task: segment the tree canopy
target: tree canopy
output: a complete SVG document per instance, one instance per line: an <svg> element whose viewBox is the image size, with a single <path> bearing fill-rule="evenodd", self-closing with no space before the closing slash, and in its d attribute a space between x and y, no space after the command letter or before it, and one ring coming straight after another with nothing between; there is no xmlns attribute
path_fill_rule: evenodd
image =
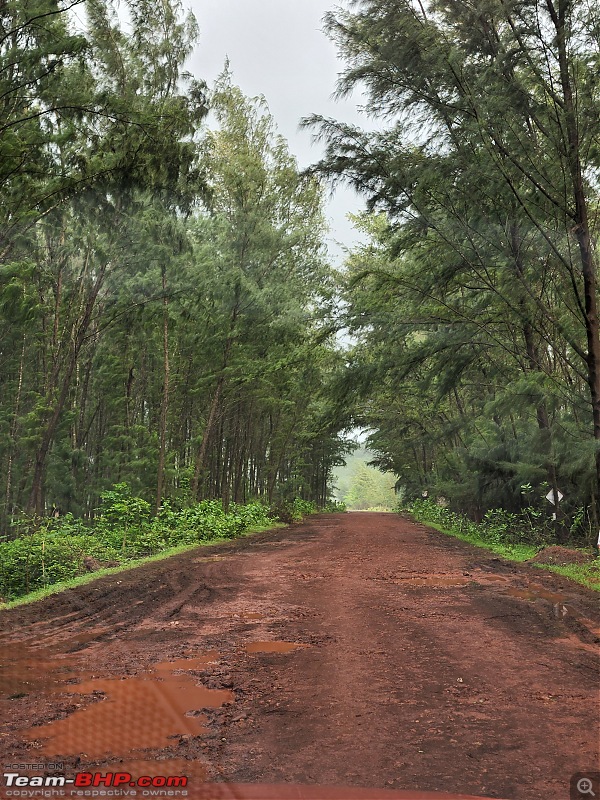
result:
<svg viewBox="0 0 600 800"><path fill-rule="evenodd" d="M212 90L185 73L185 61L198 36L195 20L176 2L130 1L120 13L111 1L89 0L71 5L47 0L34 4L12 0L1 10L0 129L2 204L0 220L0 475L0 525L8 532L21 512L95 514L101 493L122 482L159 509L165 497L181 503L220 496L225 502L299 497L326 503L331 469L345 447L326 386L342 365L323 311L334 288L325 255L322 190L317 179L301 175L263 100L245 98L226 71ZM210 103L214 122L208 128L205 117Z"/></svg>
<svg viewBox="0 0 600 800"><path fill-rule="evenodd" d="M530 489L541 504L547 491L561 489L567 499L556 515L585 505L597 530L600 465L600 346L597 311L597 264L600 97L594 75L600 62L598 4L573 0L467 3L366 0L327 15L327 28L348 65L337 86L342 95L361 85L367 94L369 111L381 120L381 129L371 133L318 116L308 121L326 144L326 154L315 170L335 180L347 180L366 196L371 213L359 221L370 240L350 257L347 287L348 323L358 339L349 387L361 397L363 421L376 431L370 439L382 465L395 470L414 493L433 489L476 516L493 506L517 507L530 501Z"/></svg>

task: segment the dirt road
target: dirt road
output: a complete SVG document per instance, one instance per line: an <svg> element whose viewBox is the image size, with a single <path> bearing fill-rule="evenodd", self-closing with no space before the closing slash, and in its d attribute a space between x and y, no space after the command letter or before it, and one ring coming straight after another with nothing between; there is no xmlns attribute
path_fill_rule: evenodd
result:
<svg viewBox="0 0 600 800"><path fill-rule="evenodd" d="M570 774L598 768L597 646L600 618L596 594L533 566L516 565L391 514L354 514L317 516L306 523L186 554L98 581L27 607L0 613L0 715L5 722L0 742L2 764L62 761L66 770L153 770L150 774L187 774L194 780L264 783L286 782L450 791L520 800L567 800Z"/></svg>

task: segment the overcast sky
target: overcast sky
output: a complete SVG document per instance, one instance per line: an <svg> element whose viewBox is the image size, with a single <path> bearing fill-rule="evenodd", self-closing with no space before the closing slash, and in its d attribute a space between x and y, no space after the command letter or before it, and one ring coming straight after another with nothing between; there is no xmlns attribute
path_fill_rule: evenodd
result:
<svg viewBox="0 0 600 800"><path fill-rule="evenodd" d="M200 41L189 65L190 72L211 84L223 68L227 56L234 81L247 96L261 95L265 97L280 133L288 140L290 148L302 168L317 160L321 152L319 145L312 145L310 132L298 130L301 117L315 113L366 126L366 118L356 110L361 98L337 102L332 99L338 73L342 71L344 65L337 59L335 47L322 32L322 18L325 12L340 4L332 0L188 0L185 4L193 11L200 28ZM348 212L356 212L362 208L362 201L351 190L340 187L327 205L333 239L347 246L359 238L345 217ZM341 257L339 248L332 246L330 251L336 260Z"/></svg>

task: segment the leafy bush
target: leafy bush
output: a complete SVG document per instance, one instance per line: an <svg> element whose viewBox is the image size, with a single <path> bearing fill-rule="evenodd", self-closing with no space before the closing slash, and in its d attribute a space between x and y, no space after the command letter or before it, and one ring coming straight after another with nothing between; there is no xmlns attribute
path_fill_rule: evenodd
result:
<svg viewBox="0 0 600 800"><path fill-rule="evenodd" d="M301 498L295 498L291 505L291 509L292 515L295 521L300 521L305 516L317 513L318 509L315 503L311 501L302 500Z"/></svg>
<svg viewBox="0 0 600 800"><path fill-rule="evenodd" d="M113 561L119 558L120 554L118 550L101 541L88 531L86 534L66 535L60 530L53 530L49 527L43 527L37 532L15 540L0 543L0 595L5 598L16 597L46 586L75 577L85 572L84 559L89 556L102 561Z"/></svg>
<svg viewBox="0 0 600 800"><path fill-rule="evenodd" d="M447 529L461 534L492 543L512 545L543 545L553 540L553 533L541 518L541 512L533 508L527 508L519 513L513 513L500 509L493 509L487 512L479 524L429 499L423 500L418 499L403 508L396 509L408 511L421 521L429 521Z"/></svg>
<svg viewBox="0 0 600 800"><path fill-rule="evenodd" d="M123 483L102 494L100 513L92 527L70 515L44 521L41 527L39 519L23 518L20 528L21 535L14 540L0 543L0 597L7 599L14 598L43 587L81 575L86 572L85 557L90 556L102 564L119 562L124 563L137 558L155 554L172 547L198 544L232 538L251 528L269 525L272 521L267 507L257 502L244 505L232 504L226 512L220 500L206 500L187 508L176 510L166 501L158 515L152 518L149 502L133 496L128 485Z"/></svg>
<svg viewBox="0 0 600 800"><path fill-rule="evenodd" d="M300 522L306 516L317 513L318 509L315 503L311 501L307 501L300 498L296 498L292 501L282 501L272 506L269 513L272 519L277 519L282 522L287 524L295 522Z"/></svg>
<svg viewBox="0 0 600 800"><path fill-rule="evenodd" d="M333 500L329 500L325 505L322 510L326 513L342 513L347 511L347 507L344 502L340 502Z"/></svg>
<svg viewBox="0 0 600 800"><path fill-rule="evenodd" d="M243 505L236 505L232 504L229 511L233 511L244 523L245 528L260 527L270 524L269 510L268 507L258 502L253 502Z"/></svg>
<svg viewBox="0 0 600 800"><path fill-rule="evenodd" d="M90 556L101 564L126 563L134 559L155 554L172 547L220 541L238 536L248 529L268 526L275 517L291 523L317 511L316 504L298 498L272 511L259 502L231 504L225 512L221 500L205 500L186 508L176 509L166 500L159 513L153 518L149 502L133 495L128 484L120 483L101 495L100 513L91 526L69 515L42 521L24 517L20 524L20 535L14 540L0 543L0 597L7 599L14 598L43 587L84 574L86 570L85 559ZM339 504L333 504L336 511L341 510Z"/></svg>

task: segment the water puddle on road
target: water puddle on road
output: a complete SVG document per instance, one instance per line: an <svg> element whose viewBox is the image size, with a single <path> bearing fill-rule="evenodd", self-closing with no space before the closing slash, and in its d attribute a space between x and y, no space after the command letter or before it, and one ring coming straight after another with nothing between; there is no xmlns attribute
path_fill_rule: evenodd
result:
<svg viewBox="0 0 600 800"><path fill-rule="evenodd" d="M571 613L572 605L566 606L567 596L563 594L550 591L536 584L531 584L525 588L519 588L513 587L503 590L504 594L514 598L532 601L536 601L540 599L545 600L552 604L554 616L561 619Z"/></svg>
<svg viewBox="0 0 600 800"><path fill-rule="evenodd" d="M158 663L151 668L160 674L182 670L198 670L209 664L217 661L219 657L218 651L214 650L201 654L197 654L172 661Z"/></svg>
<svg viewBox="0 0 600 800"><path fill-rule="evenodd" d="M25 696L32 692L44 692L56 690L66 680L75 676L77 672L70 660L58 658L55 652L45 648L33 649L19 642L14 642L0 651L0 699L17 699Z"/></svg>
<svg viewBox="0 0 600 800"><path fill-rule="evenodd" d="M198 669L214 660L215 651L195 657L157 664L151 673L126 679L93 679L62 689L74 695L91 695L96 701L62 719L29 730L25 733L27 739L41 743L41 752L47 755L84 754L88 757L98 758L107 754L126 753L143 748L161 748L169 745L169 740L182 736L195 736L205 732L205 718L199 713L201 709L216 708L233 701L233 692L226 690L209 689L196 683L196 677L180 671Z"/></svg>
<svg viewBox="0 0 600 800"><path fill-rule="evenodd" d="M245 645L246 652L251 653L286 653L298 649L307 647L310 645L305 644L281 641L264 641L262 642L251 642Z"/></svg>
<svg viewBox="0 0 600 800"><path fill-rule="evenodd" d="M534 601L538 599L543 599L555 604L565 603L567 599L566 595L549 591L543 587L536 584L532 584L525 588L509 588L505 590L505 594L516 598Z"/></svg>
<svg viewBox="0 0 600 800"><path fill-rule="evenodd" d="M441 575L429 575L425 576L420 576L397 579L393 581L396 584L402 586L406 585L411 586L427 586L433 588L444 588L465 586L474 581L473 578L463 576Z"/></svg>
<svg viewBox="0 0 600 800"><path fill-rule="evenodd" d="M405 578L396 578L393 582L400 586L427 586L431 588L445 588L465 586L469 584L480 584L478 585L509 583L510 577L486 573L482 574L476 571L472 574L466 575L426 575L416 576L412 575ZM503 594L511 597L530 601L545 600L553 605L554 615L559 619L571 614L571 604L566 605L568 600L567 595L551 591L536 583L532 583L525 587L503 586L498 587Z"/></svg>
<svg viewBox="0 0 600 800"><path fill-rule="evenodd" d="M94 677L88 672L84 673L74 662L74 657L86 648L102 643L102 639L108 634L114 635L118 629L97 628L77 633L62 631L52 634L47 633L37 636L37 646L15 640L0 648L0 699L17 699L33 692L49 692L60 691L65 682L81 681L86 677Z"/></svg>
<svg viewBox="0 0 600 800"><path fill-rule="evenodd" d="M205 557L199 557L194 559L192 563L203 563L216 562L224 560L225 556L209 556Z"/></svg>

